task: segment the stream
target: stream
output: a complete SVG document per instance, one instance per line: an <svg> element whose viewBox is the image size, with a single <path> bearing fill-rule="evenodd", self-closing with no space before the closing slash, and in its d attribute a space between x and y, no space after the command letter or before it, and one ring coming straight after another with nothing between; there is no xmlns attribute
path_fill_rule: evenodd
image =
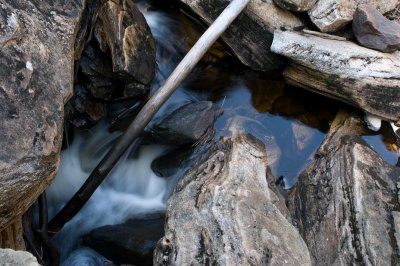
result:
<svg viewBox="0 0 400 266"><path fill-rule="evenodd" d="M342 104L303 90L286 85L280 75L274 74L257 73L243 66L229 55L220 51L220 46L216 45L213 49L179 88L156 115L149 127L166 114L186 103L207 100L222 108L225 112L216 120L214 140L233 133L228 129L231 124L240 125L238 130L252 134L264 142L267 151L269 167L283 189L290 189L296 182L299 174L310 161L315 151L322 142L332 120ZM131 218L145 218L164 211L166 202L176 183L189 166L185 165L170 177L158 177L150 168L152 161L166 151L175 147L153 144L140 145L139 151L128 151L85 206L74 219L70 221L54 239L60 251L63 265L100 265L106 260L87 248L82 247L79 240L81 236L93 229L105 225L119 224ZM73 139L61 155L61 165L56 179L47 191L50 217L54 216L57 212L79 188L102 157L121 133L120 131L110 132L110 116L88 131L75 130ZM175 11L147 10L141 7L157 43L157 75L152 84L152 91L156 90L168 76L186 52L191 41L184 36L192 36L197 25L188 26L187 18ZM387 126L379 132L369 134L363 138L390 164L396 164L399 156L397 145Z"/></svg>

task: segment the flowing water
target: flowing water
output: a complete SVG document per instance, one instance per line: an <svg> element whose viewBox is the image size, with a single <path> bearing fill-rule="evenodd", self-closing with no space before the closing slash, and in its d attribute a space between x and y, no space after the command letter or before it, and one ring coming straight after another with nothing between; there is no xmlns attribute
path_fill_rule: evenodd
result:
<svg viewBox="0 0 400 266"><path fill-rule="evenodd" d="M330 123L340 106L338 103L305 91L285 85L279 76L256 73L240 65L233 59L219 51L220 47L216 46L165 105L156 116L155 120L164 114L185 103L200 100L211 100L225 110L215 123L216 131L215 138L232 135L232 131L241 131L251 133L264 142L268 156L269 166L276 178L284 182L285 188L290 188L296 181L299 174L312 157L325 135ZM69 261L64 261L64 265L95 265L94 260L101 258L89 249L79 247L79 237L94 228L104 225L121 223L131 217L144 217L149 214L163 211L167 200L176 182L186 169L182 169L173 176L166 178L160 178L153 173L150 167L152 161L170 147L157 145L142 145L137 156L133 156L128 152L77 216L65 226L55 239L64 260L71 254ZM105 121L86 132L78 131L74 132L74 139L68 148L61 153L62 161L56 180L47 191L51 217L59 210L81 185L94 167L121 132L109 133L109 123ZM194 25L187 29L187 21L181 14L142 10L157 41L157 54L158 74L152 85L153 90L157 89L181 59L186 51L189 40L182 36L192 36ZM388 133L363 137L390 163L395 164L398 158L397 147Z"/></svg>

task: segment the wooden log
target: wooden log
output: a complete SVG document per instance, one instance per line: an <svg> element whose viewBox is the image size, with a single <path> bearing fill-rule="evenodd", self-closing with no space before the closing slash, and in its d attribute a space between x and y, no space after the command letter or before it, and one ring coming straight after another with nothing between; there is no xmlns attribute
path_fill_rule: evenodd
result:
<svg viewBox="0 0 400 266"><path fill-rule="evenodd" d="M132 142L136 139L150 121L153 116L173 93L184 78L188 75L198 62L211 46L248 4L249 0L234 0L229 5L201 37L176 68L165 82L164 84L145 105L130 125L123 135L96 167L82 186L71 199L55 217L49 222L49 232L54 234L58 232L63 226L67 222L75 216L88 200Z"/></svg>

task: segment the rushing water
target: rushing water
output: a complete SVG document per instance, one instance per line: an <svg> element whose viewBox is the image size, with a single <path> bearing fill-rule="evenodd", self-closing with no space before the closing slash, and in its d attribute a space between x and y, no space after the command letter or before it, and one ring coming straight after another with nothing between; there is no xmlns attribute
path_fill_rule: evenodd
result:
<svg viewBox="0 0 400 266"><path fill-rule="evenodd" d="M283 180L287 189L295 183L299 173L309 161L323 139L331 121L338 109L338 103L313 94L285 85L281 78L253 72L245 68L229 57L223 56L216 62L204 61L185 82L157 114L155 119L186 102L200 100L211 100L224 109L224 113L216 122L216 138L229 135L234 131L250 132L264 142L268 156L269 166L276 178ZM168 197L176 181L184 173L184 168L173 176L166 178L157 177L151 170L150 165L154 158L163 153L168 147L156 145L141 146L137 158L128 152L95 193L79 214L56 236L55 240L62 253L62 261L74 250L69 259L64 265L95 265L95 258L100 259L98 255L86 248L79 248L79 237L94 228L104 225L121 223L129 218L143 216L149 213L163 211ZM102 122L88 132L76 131L74 140L67 149L62 152L62 162L56 180L47 191L50 204L50 215L54 215L77 190L114 141L122 133L117 132L109 133L107 122ZM159 11L143 11L157 41L157 58L158 70L156 78L152 85L153 90L157 89L183 56L187 48L186 41L177 34L188 34L180 21L183 17L177 15L173 16ZM383 143L381 135L365 136L366 141L376 148L389 163L396 163L398 155L396 148L389 149Z"/></svg>

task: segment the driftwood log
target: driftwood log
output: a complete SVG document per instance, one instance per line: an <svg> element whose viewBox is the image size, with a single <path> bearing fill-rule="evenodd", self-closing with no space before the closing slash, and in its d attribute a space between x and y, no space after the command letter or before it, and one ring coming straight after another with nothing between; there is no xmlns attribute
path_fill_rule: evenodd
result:
<svg viewBox="0 0 400 266"><path fill-rule="evenodd" d="M313 265L397 265L399 260L398 248L397 244L399 231L398 211L399 209L398 194L399 168L392 166L387 163L363 141L357 131L363 126L360 119L342 112L335 119L325 140L318 150L312 163L300 176L299 181L294 190L290 195L289 208L292 213L300 231L309 248Z"/></svg>
<svg viewBox="0 0 400 266"><path fill-rule="evenodd" d="M283 265L310 265L310 259L308 249L296 229L287 218L287 210L283 199L276 190L274 177L267 169L267 159L264 145L252 136L243 134L235 137L222 139L217 143L209 154L187 173L177 185L173 194L167 204L165 231L165 236L159 241L154 254L153 265Z"/></svg>

